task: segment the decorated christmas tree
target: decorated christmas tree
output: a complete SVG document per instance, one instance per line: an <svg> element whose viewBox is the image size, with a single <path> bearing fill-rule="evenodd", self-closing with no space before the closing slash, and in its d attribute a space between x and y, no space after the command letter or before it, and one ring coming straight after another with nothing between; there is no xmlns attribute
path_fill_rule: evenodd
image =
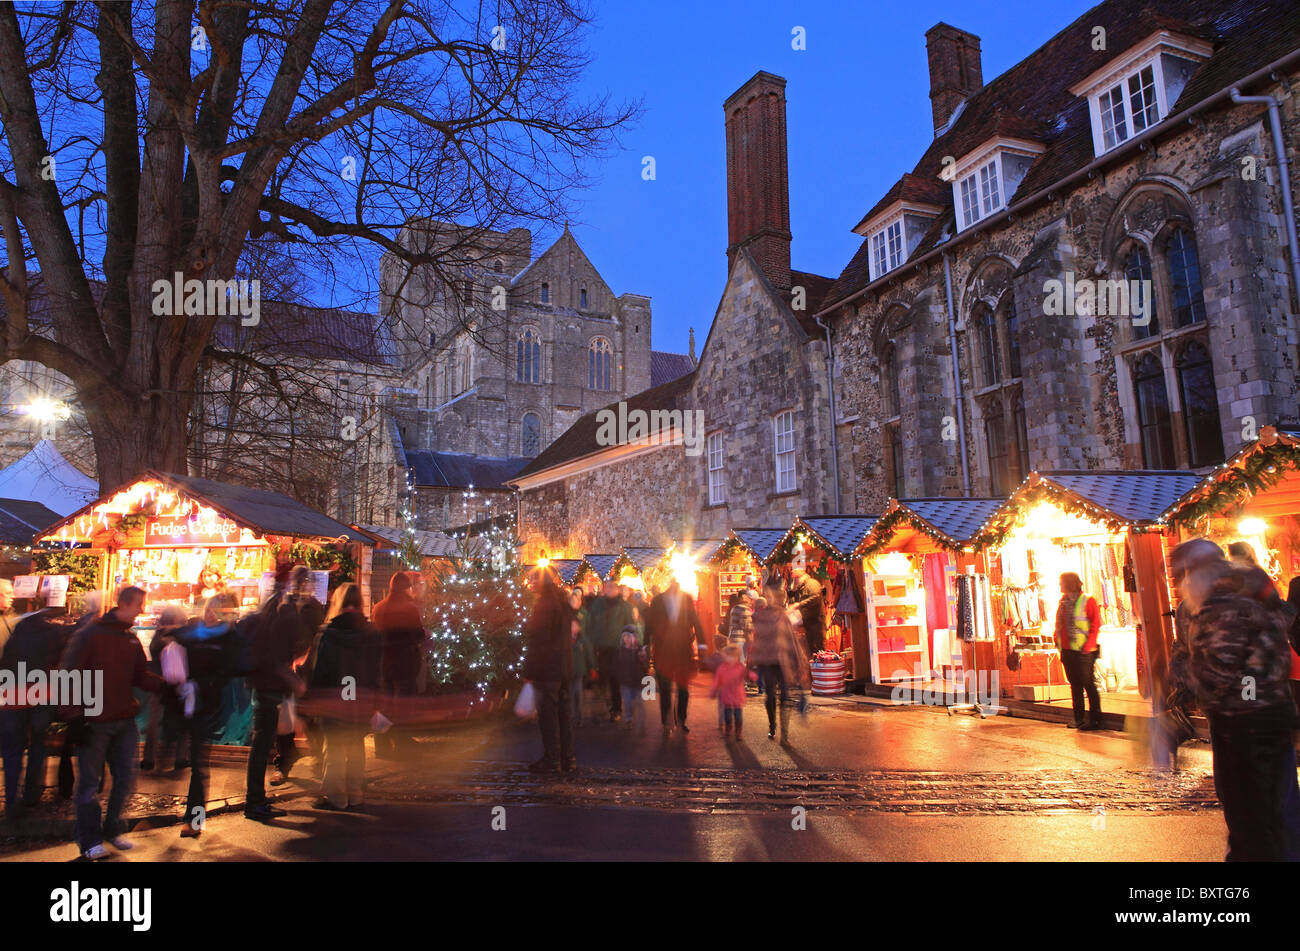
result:
<svg viewBox="0 0 1300 951"><path fill-rule="evenodd" d="M459 551L437 570L428 573L426 619L432 631L429 684L431 693L443 694L473 691L483 696L510 688L518 677L522 659L525 595L516 546L514 518L509 512L493 518L491 500L486 500L486 519L470 522L481 498L471 486L463 495L464 526L455 532Z"/></svg>

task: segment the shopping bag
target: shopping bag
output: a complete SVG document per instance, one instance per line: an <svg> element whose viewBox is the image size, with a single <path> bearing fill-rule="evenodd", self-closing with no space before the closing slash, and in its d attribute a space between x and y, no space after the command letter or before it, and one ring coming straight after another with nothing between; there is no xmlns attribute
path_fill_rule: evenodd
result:
<svg viewBox="0 0 1300 951"><path fill-rule="evenodd" d="M163 648L160 655L161 670L164 681L170 685L179 686L185 683L188 679L188 670L186 649L176 641L172 641Z"/></svg>
<svg viewBox="0 0 1300 951"><path fill-rule="evenodd" d="M535 716L537 712L536 691L532 682L526 682L523 686L517 699L514 709L515 715L522 719L526 719Z"/></svg>
<svg viewBox="0 0 1300 951"><path fill-rule="evenodd" d="M288 696L281 703L279 708L277 734L281 736L296 733L296 705L294 697Z"/></svg>

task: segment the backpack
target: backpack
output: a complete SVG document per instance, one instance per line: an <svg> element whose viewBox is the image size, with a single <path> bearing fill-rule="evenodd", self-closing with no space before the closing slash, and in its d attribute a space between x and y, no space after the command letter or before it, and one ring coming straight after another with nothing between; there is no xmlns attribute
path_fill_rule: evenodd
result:
<svg viewBox="0 0 1300 951"><path fill-rule="evenodd" d="M259 610L250 613L239 620L235 626L233 636L232 664L229 672L232 677L250 677L257 669L255 649L256 641L266 615L264 611Z"/></svg>

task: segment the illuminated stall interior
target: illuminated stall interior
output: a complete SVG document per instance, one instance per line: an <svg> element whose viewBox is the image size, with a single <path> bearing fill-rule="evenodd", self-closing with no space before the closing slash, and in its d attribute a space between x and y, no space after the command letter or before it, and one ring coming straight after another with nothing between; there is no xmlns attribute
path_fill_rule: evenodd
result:
<svg viewBox="0 0 1300 951"><path fill-rule="evenodd" d="M962 498L894 500L855 550L863 573L866 602L865 655L870 657L869 674L874 683L943 681L945 685L960 681L966 670L988 669L994 665L994 628L991 618L992 592L985 555L974 547L982 527L1003 500ZM970 609L964 614L958 613L965 597Z"/></svg>
<svg viewBox="0 0 1300 951"><path fill-rule="evenodd" d="M193 616L212 594L232 593L242 610L255 607L271 582L278 562L307 558L317 567L328 564L359 577L374 539L278 493L225 484L210 480L148 471L134 481L56 523L37 539L37 546L99 556L98 588L103 592L106 606L111 606L116 590L132 584L147 591L146 612L136 630L147 630L165 606L176 605Z"/></svg>
<svg viewBox="0 0 1300 951"><path fill-rule="evenodd" d="M1059 575L1071 571L1082 578L1084 594L1095 598L1101 615L1097 677L1105 712L1135 713L1149 708L1148 672L1152 662L1162 671L1170 633L1163 615L1168 608L1168 586L1162 556L1165 513L1201 481L1195 473L1167 471L1072 471L1032 473L984 526L984 536L996 550L995 579L1002 603L994 608L1004 654L1013 657L1007 668L1017 699L1068 703L1070 694L1055 641L1055 616L1061 597Z"/></svg>

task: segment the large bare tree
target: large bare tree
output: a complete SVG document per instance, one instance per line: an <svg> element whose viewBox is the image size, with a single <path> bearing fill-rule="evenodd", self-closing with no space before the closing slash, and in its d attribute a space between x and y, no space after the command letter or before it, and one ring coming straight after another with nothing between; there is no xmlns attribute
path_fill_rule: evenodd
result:
<svg viewBox="0 0 1300 951"><path fill-rule="evenodd" d="M5 237L0 282L5 314L1 358L36 361L70 378L93 437L101 485L118 485L146 466L184 472L199 376L216 353L221 322L241 321L210 306L174 304L159 315L158 281L227 281L256 276L249 249L269 243L330 291L336 306L364 306L378 253L387 252L412 268L436 269L452 284L473 261L458 254L456 242L403 243L395 239L404 221L416 217L495 228L563 217L566 194L584 180L585 160L606 150L635 107L576 95L576 81L585 65L586 11L567 0L500 0L490 3L422 0L157 0L151 5L136 2L0 4L0 229Z"/></svg>

